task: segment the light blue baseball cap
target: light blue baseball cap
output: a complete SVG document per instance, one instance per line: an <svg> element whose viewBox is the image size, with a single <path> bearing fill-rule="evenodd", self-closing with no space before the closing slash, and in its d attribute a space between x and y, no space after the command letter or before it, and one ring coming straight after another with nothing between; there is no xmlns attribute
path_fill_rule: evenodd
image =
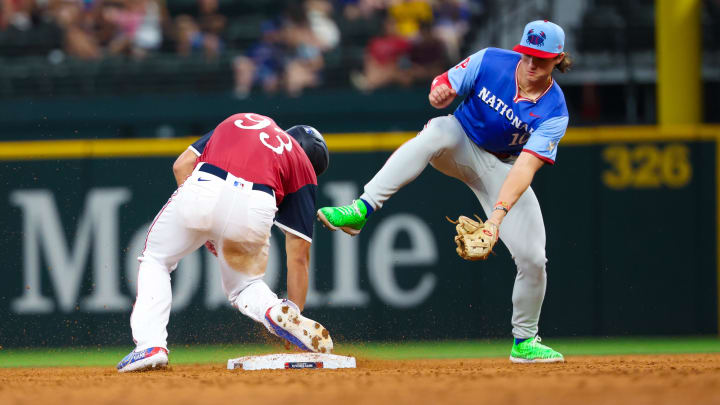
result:
<svg viewBox="0 0 720 405"><path fill-rule="evenodd" d="M553 58L564 51L565 35L563 29L558 25L546 20L539 20L528 23L525 27L520 43L513 48L514 51L542 58Z"/></svg>

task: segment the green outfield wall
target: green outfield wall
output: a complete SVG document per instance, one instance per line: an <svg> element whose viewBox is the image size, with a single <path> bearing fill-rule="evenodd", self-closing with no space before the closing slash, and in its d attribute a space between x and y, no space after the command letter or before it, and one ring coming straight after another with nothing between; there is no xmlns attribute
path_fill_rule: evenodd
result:
<svg viewBox="0 0 720 405"><path fill-rule="evenodd" d="M559 147L557 166L542 168L532 185L541 203L547 231L548 288L539 330L543 336L712 334L718 331L718 158L720 127L606 128L571 129ZM131 344L129 317L134 297L137 262L149 223L174 190L171 163L193 138L172 139L88 140L0 143L0 273L0 345L4 347ZM370 340L501 337L510 336L511 292L516 270L504 245L486 262L464 262L454 252L454 227L443 218L482 212L470 189L430 168L388 202L356 238L315 227L307 315L323 322L339 339ZM223 296L215 258L202 249L185 258L173 275L173 309L169 329L170 344L262 341L262 331L230 307ZM320 179L318 204L343 204L358 196L364 186L396 147L414 133L382 133L330 134L331 168ZM279 230L274 230L267 281L274 290L284 291L283 239Z"/></svg>
<svg viewBox="0 0 720 405"><path fill-rule="evenodd" d="M96 139L170 137L207 132L227 117L238 112L257 112L271 117L285 129L300 123L312 124L324 133L335 132L379 131L414 129L438 113L428 104L427 87L418 88L382 90L366 95L350 89L313 91L296 98L280 94L276 95L259 94L243 100L233 97L231 93L187 94L146 94L99 97L57 97L26 99L0 99L0 140Z"/></svg>

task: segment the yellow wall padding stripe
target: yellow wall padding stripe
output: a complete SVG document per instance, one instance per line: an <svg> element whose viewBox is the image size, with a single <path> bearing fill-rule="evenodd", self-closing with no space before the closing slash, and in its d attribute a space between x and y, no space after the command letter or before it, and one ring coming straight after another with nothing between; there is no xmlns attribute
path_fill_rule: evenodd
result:
<svg viewBox="0 0 720 405"><path fill-rule="evenodd" d="M198 138L196 136L168 139L100 139L0 142L0 161L100 158L167 157L177 156ZM587 145L629 142L691 141L714 140L720 138L720 125L697 126L658 127L654 126L569 128L559 146ZM415 132L379 132L375 133L350 133L328 134L326 138L330 151L335 153L344 152L373 152L392 151L409 139L415 136Z"/></svg>
<svg viewBox="0 0 720 405"><path fill-rule="evenodd" d="M139 139L67 140L0 142L0 160L31 160L54 159L97 158L144 157L173 156L178 154L187 148L189 144L195 141L198 137L187 137L183 138L161 139Z"/></svg>

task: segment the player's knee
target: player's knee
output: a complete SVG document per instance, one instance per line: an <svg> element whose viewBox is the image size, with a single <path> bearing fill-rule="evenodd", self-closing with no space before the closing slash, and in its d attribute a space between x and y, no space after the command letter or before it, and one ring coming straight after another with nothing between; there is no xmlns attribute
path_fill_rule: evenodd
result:
<svg viewBox="0 0 720 405"><path fill-rule="evenodd" d="M528 249L515 257L515 261L519 272L528 277L542 278L545 277L545 269L547 260L544 249Z"/></svg>
<svg viewBox="0 0 720 405"><path fill-rule="evenodd" d="M419 133L417 138L422 141L425 146L433 150L438 151L450 149L456 146L458 142L456 134L457 130L456 123L451 121L452 117L439 117L430 121L426 127Z"/></svg>
<svg viewBox="0 0 720 405"><path fill-rule="evenodd" d="M236 273L249 277L253 277L259 275L264 274L267 266L268 258L268 247L267 236L264 240L258 237L253 241L247 240L239 242L228 239L223 239L219 246L220 259L224 266Z"/></svg>
<svg viewBox="0 0 720 405"><path fill-rule="evenodd" d="M146 253L139 257L138 259L140 263L140 268L150 268L165 271L170 273L176 269L178 263L170 263L162 260L146 252Z"/></svg>

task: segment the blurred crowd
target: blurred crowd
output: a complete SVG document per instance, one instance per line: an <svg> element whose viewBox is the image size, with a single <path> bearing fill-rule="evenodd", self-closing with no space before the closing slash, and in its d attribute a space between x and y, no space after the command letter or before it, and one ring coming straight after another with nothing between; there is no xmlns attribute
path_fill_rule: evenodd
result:
<svg viewBox="0 0 720 405"><path fill-rule="evenodd" d="M340 39L340 30L332 17L333 4L326 0L307 0L303 2L294 2L289 4L281 15L263 22L260 39L241 55L236 57L233 62L235 75L235 95L241 98L246 97L253 85L258 84L266 93L276 92L282 85L290 96L297 96L304 88L318 86L324 65L323 55L338 46Z"/></svg>
<svg viewBox="0 0 720 405"><path fill-rule="evenodd" d="M410 85L415 82L432 78L446 68L448 60L458 59L463 38L469 32L471 14L468 0L341 0L334 2L323 0L308 0L290 5L280 19L266 21L263 25L261 39L234 62L236 85L235 92L238 97L245 97L254 85L258 85L268 92L275 92L283 85L288 94L297 96L304 88L319 85L324 65L323 55L334 50L341 42L343 30L337 23L339 15L343 22L371 26L380 19L382 31L370 38L365 48L361 69L351 71L351 83L361 91L370 91L390 85Z"/></svg>
<svg viewBox="0 0 720 405"><path fill-rule="evenodd" d="M382 27L379 32L374 32L366 38L362 60L350 74L350 82L360 90L368 92L390 85L405 86L432 78L460 58L461 47L470 29L472 15L482 11L482 0L297 0L279 1L277 11L260 22L255 42L239 50L225 39L228 25L235 16L223 15L220 0L196 0L194 13L171 15L166 0L0 0L0 33L7 30L27 31L46 23L59 28L61 36L61 57L90 61L110 57L144 58L154 53L173 53L186 57L202 57L211 60L223 55L228 56L234 73L234 94L240 98L247 97L255 87L269 93L282 91L297 97L305 88L317 86L322 82L327 55L341 49L345 25Z"/></svg>
<svg viewBox="0 0 720 405"><path fill-rule="evenodd" d="M351 78L353 85L362 91L370 91L390 84L409 85L418 81L427 81L446 69L449 62L459 59L462 40L469 31L471 14L468 2L449 0L432 2L411 0L386 2L369 0L348 2L344 10L346 15L368 16L368 13L377 12L384 16L383 32L370 39L365 51L363 72L353 72Z"/></svg>
<svg viewBox="0 0 720 405"><path fill-rule="evenodd" d="M94 60L113 55L122 55L134 58L142 58L151 53L160 51L163 45L173 44L177 54L186 55L200 50L210 57L218 56L221 46L220 35L224 28L225 18L218 13L218 0L197 0L197 15L193 17L182 15L170 19L165 0L0 0L0 30L13 30L26 31L43 24L51 24L59 27L62 33L62 50L67 56L82 60Z"/></svg>

